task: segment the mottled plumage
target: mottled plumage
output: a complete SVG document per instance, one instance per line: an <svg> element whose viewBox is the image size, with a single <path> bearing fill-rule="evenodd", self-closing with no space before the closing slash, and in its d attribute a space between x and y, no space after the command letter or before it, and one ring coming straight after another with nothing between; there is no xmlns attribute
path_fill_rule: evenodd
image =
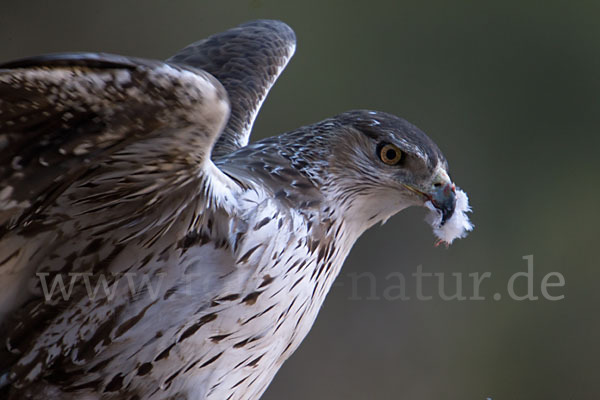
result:
<svg viewBox="0 0 600 400"><path fill-rule="evenodd" d="M417 128L394 115L371 111L351 111L318 123L248 145L250 131L263 99L295 50L295 33L286 25L277 21L253 21L194 44L165 62L102 54L57 54L16 61L0 67L0 399L258 399L284 361L292 354L310 329L324 299L354 242L371 226L412 205L429 205L439 216L435 223L440 230L448 218L464 230L450 234L449 241L464 234L466 203L456 210L455 190L446 173L446 160L435 144Z"/></svg>

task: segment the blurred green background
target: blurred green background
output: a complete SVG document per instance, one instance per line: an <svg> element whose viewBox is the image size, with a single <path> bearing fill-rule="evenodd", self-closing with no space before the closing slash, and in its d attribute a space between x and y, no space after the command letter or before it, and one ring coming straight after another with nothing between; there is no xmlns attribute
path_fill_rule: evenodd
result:
<svg viewBox="0 0 600 400"><path fill-rule="evenodd" d="M287 2L272 0L216 1L1 1L0 6L0 60L58 51L100 51L163 59L191 42L251 19L274 18L287 22L297 32L298 44L296 55L272 91L255 126L254 139L273 135L350 109L369 108L401 115L431 135L448 158L453 179L470 194L476 231L447 249L434 247L431 229L422 221L424 210L410 209L366 233L355 246L310 335L278 374L263 399L511 399L598 399L600 394L600 296L597 286L600 279L597 234L600 221L599 201L600 51L600 1L376 1ZM467 273L492 273L480 289L486 300L444 301L437 295L437 281L428 279L423 292L435 295L431 301L371 299L373 281L378 298L392 282L386 279L391 272L407 276L407 296L416 293L410 277L420 264L425 272L446 272L447 293L455 291L452 273L462 273L465 295L473 294ZM541 280L548 272L561 272L566 286L550 289L550 294L566 296L561 301L518 301L508 298L506 288L510 276L526 269L525 255L534 254L534 289L539 297ZM361 272L372 272L372 282L363 279L353 288L353 279ZM517 293L526 291L525 280L518 280Z"/></svg>

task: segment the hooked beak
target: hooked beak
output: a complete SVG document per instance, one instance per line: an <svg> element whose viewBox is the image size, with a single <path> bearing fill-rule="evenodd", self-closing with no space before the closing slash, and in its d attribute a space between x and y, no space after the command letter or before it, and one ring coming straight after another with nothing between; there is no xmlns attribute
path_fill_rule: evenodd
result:
<svg viewBox="0 0 600 400"><path fill-rule="evenodd" d="M452 183L448 175L443 169L439 169L434 178L429 188L421 190L409 185L403 185L408 189L424 197L426 201L430 201L435 208L441 212L442 216L440 227L444 225L446 221L450 219L454 213L456 205L456 189L454 183Z"/></svg>

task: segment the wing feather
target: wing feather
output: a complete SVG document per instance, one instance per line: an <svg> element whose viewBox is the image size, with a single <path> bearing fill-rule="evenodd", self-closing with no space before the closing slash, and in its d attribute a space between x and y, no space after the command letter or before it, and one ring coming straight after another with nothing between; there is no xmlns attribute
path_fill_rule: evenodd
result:
<svg viewBox="0 0 600 400"><path fill-rule="evenodd" d="M0 224L6 231L25 223L50 204L82 175L94 169L101 160L132 146L141 152L144 142L149 154L123 156L131 161L127 168L143 169L148 166L144 155L170 162L186 160L191 173L201 166L229 114L225 92L219 82L205 72L159 62L102 54L64 54L27 59L0 66Z"/></svg>
<svg viewBox="0 0 600 400"><path fill-rule="evenodd" d="M190 45L168 60L170 62L192 66L205 70L217 78L227 90L231 106L231 114L226 127L216 143L212 153L214 159L247 145L255 118L268 92L293 55L296 45L296 39L293 30L283 22L274 20L258 20L243 24Z"/></svg>

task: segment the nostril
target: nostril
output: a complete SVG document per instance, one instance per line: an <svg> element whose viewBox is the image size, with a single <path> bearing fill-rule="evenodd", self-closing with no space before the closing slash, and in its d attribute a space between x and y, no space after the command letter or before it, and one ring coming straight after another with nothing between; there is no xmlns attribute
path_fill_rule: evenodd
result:
<svg viewBox="0 0 600 400"><path fill-rule="evenodd" d="M436 188L438 188L442 186L442 183L437 182L436 184L435 182L433 186Z"/></svg>

